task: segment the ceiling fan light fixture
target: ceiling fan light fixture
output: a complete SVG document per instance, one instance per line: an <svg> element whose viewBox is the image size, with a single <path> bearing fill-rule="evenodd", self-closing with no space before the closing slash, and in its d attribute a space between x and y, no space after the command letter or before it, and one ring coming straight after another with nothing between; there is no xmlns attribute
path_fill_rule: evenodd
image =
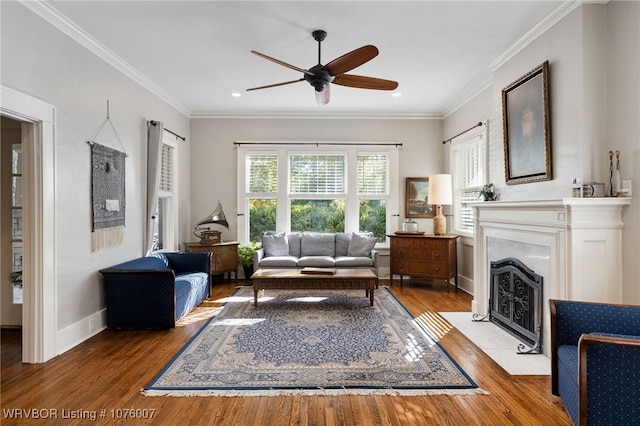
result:
<svg viewBox="0 0 640 426"><path fill-rule="evenodd" d="M330 99L330 87L327 83L322 91L317 91L316 89L315 93L316 99L318 106L323 106L328 104Z"/></svg>

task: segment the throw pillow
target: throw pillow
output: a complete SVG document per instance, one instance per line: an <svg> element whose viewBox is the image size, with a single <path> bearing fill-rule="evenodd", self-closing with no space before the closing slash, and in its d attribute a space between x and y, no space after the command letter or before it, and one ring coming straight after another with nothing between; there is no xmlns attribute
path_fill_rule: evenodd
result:
<svg viewBox="0 0 640 426"><path fill-rule="evenodd" d="M348 256L353 257L366 257L370 256L372 250L375 246L376 242L376 238L359 234L354 232L351 239L349 246L348 252Z"/></svg>
<svg viewBox="0 0 640 426"><path fill-rule="evenodd" d="M305 232L302 234L301 245L301 256L335 256L335 234L331 233L319 233Z"/></svg>
<svg viewBox="0 0 640 426"><path fill-rule="evenodd" d="M289 250L288 241L284 233L273 233L262 235L262 248L264 249L265 257L272 256L285 256L289 255Z"/></svg>

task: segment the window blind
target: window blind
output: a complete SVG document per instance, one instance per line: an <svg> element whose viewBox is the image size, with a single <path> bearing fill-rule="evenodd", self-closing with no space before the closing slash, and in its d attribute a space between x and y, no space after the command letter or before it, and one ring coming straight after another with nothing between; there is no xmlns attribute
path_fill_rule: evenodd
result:
<svg viewBox="0 0 640 426"><path fill-rule="evenodd" d="M278 182L277 177L278 158L276 154L250 154L246 156L246 192L253 193L277 193Z"/></svg>
<svg viewBox="0 0 640 426"><path fill-rule="evenodd" d="M478 200L482 187L485 183L486 169L486 147L484 134L480 134L462 143L452 146L452 170L454 185L454 217L455 229L460 232L469 233L473 233L474 229L473 216L473 210L469 203Z"/></svg>
<svg viewBox="0 0 640 426"><path fill-rule="evenodd" d="M389 168L387 155L358 155L358 195L384 195L388 194L389 181L388 176L388 172Z"/></svg>
<svg viewBox="0 0 640 426"><path fill-rule="evenodd" d="M159 190L165 192L173 192L173 156L174 154L172 146L163 143L162 147L161 164L161 168Z"/></svg>
<svg viewBox="0 0 640 426"><path fill-rule="evenodd" d="M344 155L292 155L289 157L290 167L290 193L295 194L341 194L345 193L346 168L346 159Z"/></svg>

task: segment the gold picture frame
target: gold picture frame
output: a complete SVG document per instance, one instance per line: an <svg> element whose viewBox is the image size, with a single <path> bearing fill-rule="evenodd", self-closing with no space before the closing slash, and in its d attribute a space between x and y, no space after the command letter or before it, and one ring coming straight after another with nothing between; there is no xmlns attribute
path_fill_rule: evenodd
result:
<svg viewBox="0 0 640 426"><path fill-rule="evenodd" d="M503 123L504 133L505 177L507 185L527 183L552 179L550 116L549 111L549 62L545 62L503 89L502 94Z"/></svg>
<svg viewBox="0 0 640 426"><path fill-rule="evenodd" d="M405 218L433 218L435 214L435 210L433 205L429 204L427 199L429 186L429 177L406 177L406 189L405 200L406 204L405 213Z"/></svg>

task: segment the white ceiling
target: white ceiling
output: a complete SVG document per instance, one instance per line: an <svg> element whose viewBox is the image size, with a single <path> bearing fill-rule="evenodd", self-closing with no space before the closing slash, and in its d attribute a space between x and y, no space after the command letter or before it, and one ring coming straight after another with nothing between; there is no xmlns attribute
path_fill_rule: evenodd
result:
<svg viewBox="0 0 640 426"><path fill-rule="evenodd" d="M442 116L471 88L488 83L491 73L490 64L537 24L565 2L558 1L323 1L54 1L46 4L62 15L57 18L79 27L76 32L91 37L121 63L138 71L151 87L156 87L175 105L192 116L269 115L307 115ZM322 46L322 64L365 44L377 45L380 55L350 73L399 81L400 97L391 97L392 92L357 89L331 85L331 102L323 107L317 106L312 88L307 82L249 92L247 88L297 79L302 74L251 54L255 50L302 68L309 68L317 63L317 43L310 34L315 29L327 30L328 35ZM230 96L233 92L242 93L240 98Z"/></svg>

